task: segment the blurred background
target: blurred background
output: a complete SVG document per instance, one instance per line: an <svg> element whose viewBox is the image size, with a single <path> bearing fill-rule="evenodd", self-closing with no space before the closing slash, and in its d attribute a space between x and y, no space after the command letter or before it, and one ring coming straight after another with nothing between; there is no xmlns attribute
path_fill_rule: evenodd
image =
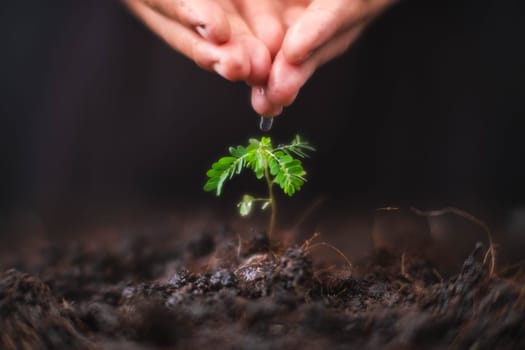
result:
<svg viewBox="0 0 525 350"><path fill-rule="evenodd" d="M207 168L232 145L245 144L249 137L259 137L258 117L250 108L248 87L243 83L232 83L198 68L195 64L172 50L127 12L119 1L89 0L79 2L59 1L13 1L3 4L0 13L1 128L0 201L3 236L36 220L50 230L65 230L87 222L108 220L191 206L233 210L233 204L245 189L265 190L244 176L226 185L224 198L202 191ZM375 208L387 206L413 206L427 210L450 206L462 207L497 223L510 221L520 231L525 203L525 144L521 125L525 112L525 36L524 5L523 1L409 1L402 2L378 20L346 54L321 68L302 90L295 103L276 120L270 134L277 143L290 141L297 132L319 149L305 164L310 178L293 203L303 209L321 198L330 208Z"/></svg>

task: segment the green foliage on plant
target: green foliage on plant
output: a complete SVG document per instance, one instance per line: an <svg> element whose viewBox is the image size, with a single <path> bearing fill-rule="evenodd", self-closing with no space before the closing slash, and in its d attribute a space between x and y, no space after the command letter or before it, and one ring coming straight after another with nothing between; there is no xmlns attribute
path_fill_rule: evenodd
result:
<svg viewBox="0 0 525 350"><path fill-rule="evenodd" d="M300 160L293 157L295 155L303 159L309 155L305 152L314 150L315 149L305 142L298 134L293 141L287 145L280 145L274 148L270 137L262 137L261 140L250 138L248 146L229 147L229 151L230 155L221 158L213 164L206 174L209 178L204 187L204 191L216 191L216 195L220 197L224 183L235 175L241 173L243 169L250 169L254 172L257 179L262 179L267 171L273 176L272 183L278 184L286 195L291 196L300 189L304 182L306 173Z"/></svg>
<svg viewBox="0 0 525 350"><path fill-rule="evenodd" d="M300 135L296 135L292 142L274 147L270 137L263 137L259 140L251 137L247 146L229 147L229 155L222 157L212 165L206 174L208 178L203 190L210 192L214 191L217 196L221 195L225 182L246 169L252 170L257 179L265 179L268 189L269 198L259 198L246 194L238 205L239 213L244 216L251 212L256 201L262 203L261 208L265 209L271 206L272 210L272 218L269 231L271 235L275 213L275 202L273 192L273 185L278 185L286 195L291 196L301 189L306 180L306 172L303 167L301 159L309 156L308 152L315 151L315 148L301 138Z"/></svg>

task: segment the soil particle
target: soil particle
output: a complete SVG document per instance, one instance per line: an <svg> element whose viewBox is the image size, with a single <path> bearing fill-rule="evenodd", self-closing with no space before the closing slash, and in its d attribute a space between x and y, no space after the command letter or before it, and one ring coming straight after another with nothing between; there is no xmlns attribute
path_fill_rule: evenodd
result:
<svg viewBox="0 0 525 350"><path fill-rule="evenodd" d="M236 277L234 273L225 269L221 269L221 270L214 272L210 277L210 283L211 287L215 290L219 290L223 288L226 288L235 286L237 281L236 282Z"/></svg>
<svg viewBox="0 0 525 350"><path fill-rule="evenodd" d="M184 269L185 270L178 271L176 272L168 279L167 284L175 288L180 288L187 283L189 274L189 271Z"/></svg>
<svg viewBox="0 0 525 350"><path fill-rule="evenodd" d="M274 280L276 285L293 292L298 295L303 296L312 288L313 280L312 262L308 254L298 246L287 249L283 255L280 258L277 268L277 270L274 274Z"/></svg>

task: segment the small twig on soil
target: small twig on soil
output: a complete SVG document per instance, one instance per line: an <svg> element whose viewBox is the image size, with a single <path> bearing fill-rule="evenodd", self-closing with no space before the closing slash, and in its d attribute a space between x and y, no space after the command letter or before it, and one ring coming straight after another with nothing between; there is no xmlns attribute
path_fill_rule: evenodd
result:
<svg viewBox="0 0 525 350"><path fill-rule="evenodd" d="M413 280L406 270L406 252L403 252L401 256L400 269L401 267L401 275L405 278L410 281L414 281Z"/></svg>
<svg viewBox="0 0 525 350"><path fill-rule="evenodd" d="M306 251L310 248L312 241L313 241L320 236L320 233L316 232L312 235L312 237L308 239L302 244L301 249Z"/></svg>
<svg viewBox="0 0 525 350"><path fill-rule="evenodd" d="M487 234L489 243L489 247L486 252L483 259L483 264L486 264L490 258L489 269L489 277L493 277L495 273L496 262L496 258L495 245L492 238L491 231L487 224L478 218L471 214L461 209L454 207L448 207L441 209L437 210L425 211L420 210L414 207L409 208L416 214L421 216L432 217L442 216L448 214L453 214L464 218L468 220L481 227Z"/></svg>
<svg viewBox="0 0 525 350"><path fill-rule="evenodd" d="M342 251L331 244L326 242L321 242L313 244L312 245L312 241L319 237L320 233L316 232L311 238L305 241L301 247L305 252L308 252L315 248L319 247L320 246L326 246L330 248L340 255L346 262L349 267L350 272L353 268L353 266L349 259L348 259Z"/></svg>
<svg viewBox="0 0 525 350"><path fill-rule="evenodd" d="M269 253L264 253L266 254L259 254L253 255L250 257L237 268L234 270L234 274L237 274L239 271L248 267L261 265L264 262L270 258L271 258L275 257Z"/></svg>

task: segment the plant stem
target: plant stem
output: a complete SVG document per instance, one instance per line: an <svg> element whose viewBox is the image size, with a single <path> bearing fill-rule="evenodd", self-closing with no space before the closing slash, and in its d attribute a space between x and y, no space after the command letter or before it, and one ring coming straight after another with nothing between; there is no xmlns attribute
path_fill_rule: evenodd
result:
<svg viewBox="0 0 525 350"><path fill-rule="evenodd" d="M273 183L270 177L270 176L267 165L264 170L264 173L268 188L269 200L271 208L271 215L268 228L268 237L271 247L272 237L275 225L276 210L275 201L273 190Z"/></svg>

